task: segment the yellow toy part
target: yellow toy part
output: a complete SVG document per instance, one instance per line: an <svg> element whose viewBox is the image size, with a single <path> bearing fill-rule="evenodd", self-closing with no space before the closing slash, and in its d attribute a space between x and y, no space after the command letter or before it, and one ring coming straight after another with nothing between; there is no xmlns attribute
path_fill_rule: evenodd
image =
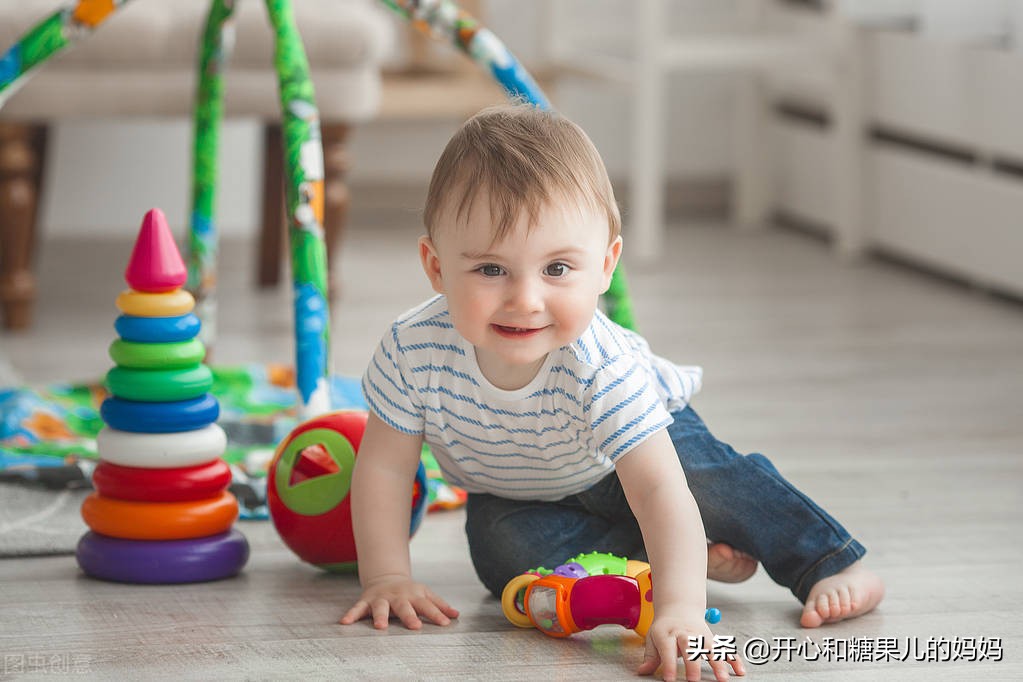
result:
<svg viewBox="0 0 1023 682"><path fill-rule="evenodd" d="M636 626L632 629L642 637L645 637L652 623L654 616L652 582L649 566L635 577L640 591L640 616Z"/></svg>
<svg viewBox="0 0 1023 682"><path fill-rule="evenodd" d="M630 560L627 561L625 572L625 575L635 578L639 576L642 572L651 570L647 562L636 560Z"/></svg>
<svg viewBox="0 0 1023 682"><path fill-rule="evenodd" d="M529 617L519 605L520 596L524 599L526 588L541 576L531 573L527 573L515 577L507 584L502 592L502 608L505 616L512 624L522 628L529 628L533 626Z"/></svg>
<svg viewBox="0 0 1023 682"><path fill-rule="evenodd" d="M119 294L116 300L116 306L123 314L140 317L170 317L183 315L191 312L195 305L195 301L191 294L183 289L179 289L164 293L145 293L128 289Z"/></svg>

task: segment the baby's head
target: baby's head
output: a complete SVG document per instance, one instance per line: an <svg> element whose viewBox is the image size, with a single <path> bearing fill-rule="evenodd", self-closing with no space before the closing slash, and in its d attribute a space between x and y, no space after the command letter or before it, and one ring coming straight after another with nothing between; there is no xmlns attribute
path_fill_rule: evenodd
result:
<svg viewBox="0 0 1023 682"><path fill-rule="evenodd" d="M457 225L466 221L475 200L483 198L488 201L495 243L501 242L524 212L528 218L528 226L533 227L543 205L564 202L607 216L608 244L620 234L621 219L607 172L593 143L579 126L556 113L525 104L511 104L485 109L466 121L450 140L437 163L430 184L424 211L424 223L431 240L452 221Z"/></svg>

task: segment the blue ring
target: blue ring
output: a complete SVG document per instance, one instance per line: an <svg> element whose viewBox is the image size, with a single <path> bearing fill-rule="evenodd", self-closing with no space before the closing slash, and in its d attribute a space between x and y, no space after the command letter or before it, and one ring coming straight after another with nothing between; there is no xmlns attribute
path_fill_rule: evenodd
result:
<svg viewBox="0 0 1023 682"><path fill-rule="evenodd" d="M101 405L100 412L103 421L112 428L122 431L141 433L173 433L199 429L216 421L219 416L219 403L213 395L206 393L198 397L186 400L169 402L143 402L114 397L107 398Z"/></svg>
<svg viewBox="0 0 1023 682"><path fill-rule="evenodd" d="M119 336L126 341L145 343L159 343L185 341L194 338L200 330L200 320L194 313L188 313L184 315L171 317L143 317L128 315L121 315L115 321L114 326Z"/></svg>

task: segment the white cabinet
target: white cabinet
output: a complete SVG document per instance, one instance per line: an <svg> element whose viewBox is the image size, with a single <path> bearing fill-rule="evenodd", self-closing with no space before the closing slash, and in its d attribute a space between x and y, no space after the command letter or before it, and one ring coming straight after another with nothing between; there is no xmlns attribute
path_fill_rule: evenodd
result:
<svg viewBox="0 0 1023 682"><path fill-rule="evenodd" d="M901 32L867 32L861 42L864 75L863 230L868 246L983 286L1023 296L1023 52L955 45ZM772 122L772 136L776 149L775 203L779 210L830 230L834 220L821 176L828 174L828 159L834 154L823 128L781 114Z"/></svg>

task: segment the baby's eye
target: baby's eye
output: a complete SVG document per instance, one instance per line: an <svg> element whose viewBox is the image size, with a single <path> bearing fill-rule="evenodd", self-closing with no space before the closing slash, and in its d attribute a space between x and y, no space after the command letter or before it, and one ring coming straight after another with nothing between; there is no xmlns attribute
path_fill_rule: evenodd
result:
<svg viewBox="0 0 1023 682"><path fill-rule="evenodd" d="M571 268L567 264L560 262L550 263L545 269L544 272L547 276L554 277L562 277L566 275Z"/></svg>
<svg viewBox="0 0 1023 682"><path fill-rule="evenodd" d="M502 267L492 264L485 264L478 267L476 270L486 277L496 277L501 276L504 272Z"/></svg>

